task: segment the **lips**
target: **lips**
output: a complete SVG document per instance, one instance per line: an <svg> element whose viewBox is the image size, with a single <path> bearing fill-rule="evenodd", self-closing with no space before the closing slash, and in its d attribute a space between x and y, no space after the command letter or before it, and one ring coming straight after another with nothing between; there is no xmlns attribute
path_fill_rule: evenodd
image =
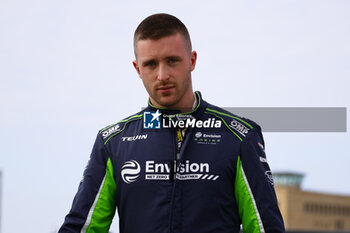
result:
<svg viewBox="0 0 350 233"><path fill-rule="evenodd" d="M163 91L172 89L173 88L175 87L173 86L165 86L161 87L158 87L157 90Z"/></svg>
<svg viewBox="0 0 350 233"><path fill-rule="evenodd" d="M173 85L169 86L161 86L156 89L159 94L164 95L171 95L171 93L172 93L175 86L171 86Z"/></svg>

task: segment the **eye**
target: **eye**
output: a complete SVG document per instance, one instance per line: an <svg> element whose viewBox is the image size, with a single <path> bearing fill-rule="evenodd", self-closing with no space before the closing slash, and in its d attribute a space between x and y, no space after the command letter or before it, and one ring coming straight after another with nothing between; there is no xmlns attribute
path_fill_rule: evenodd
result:
<svg viewBox="0 0 350 233"><path fill-rule="evenodd" d="M152 60L150 61L148 61L143 64L144 67L153 68L156 66L156 62Z"/></svg>
<svg viewBox="0 0 350 233"><path fill-rule="evenodd" d="M154 66L155 64L155 62L153 61L149 62L148 62L144 65L147 66Z"/></svg>
<svg viewBox="0 0 350 233"><path fill-rule="evenodd" d="M169 57L171 58L168 58L167 62L170 64L174 64L178 62L179 60L180 59L173 57Z"/></svg>

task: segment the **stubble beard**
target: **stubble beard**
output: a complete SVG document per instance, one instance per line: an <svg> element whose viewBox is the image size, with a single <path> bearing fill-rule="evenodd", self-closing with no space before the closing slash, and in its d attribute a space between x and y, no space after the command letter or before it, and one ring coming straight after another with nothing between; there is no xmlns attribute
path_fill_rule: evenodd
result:
<svg viewBox="0 0 350 233"><path fill-rule="evenodd" d="M152 87L149 91L149 87L145 87L150 96L153 101L152 104L155 105L159 105L159 107L168 108L182 108L187 106L178 106L178 105L183 99L191 85L191 73L188 73L184 85L178 85L175 83L167 82L169 83L163 83L163 85L170 85L168 84L174 85L174 92L173 92L169 94L162 94L157 91L157 86L158 88L159 84ZM181 88L179 90L179 87L183 87Z"/></svg>

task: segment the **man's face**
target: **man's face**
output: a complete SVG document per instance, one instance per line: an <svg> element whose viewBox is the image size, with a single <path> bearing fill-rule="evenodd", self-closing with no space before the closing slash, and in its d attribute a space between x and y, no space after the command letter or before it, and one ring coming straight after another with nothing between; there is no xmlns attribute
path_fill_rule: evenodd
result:
<svg viewBox="0 0 350 233"><path fill-rule="evenodd" d="M152 104L158 107L173 108L177 108L192 107L193 101L193 94L191 78L191 73L195 67L197 55L195 51L189 51L189 47L181 34L177 33L177 34L161 38L157 40L153 40L149 39L145 40L141 40L137 42L135 50L137 57L133 64L147 91L150 97Z"/></svg>

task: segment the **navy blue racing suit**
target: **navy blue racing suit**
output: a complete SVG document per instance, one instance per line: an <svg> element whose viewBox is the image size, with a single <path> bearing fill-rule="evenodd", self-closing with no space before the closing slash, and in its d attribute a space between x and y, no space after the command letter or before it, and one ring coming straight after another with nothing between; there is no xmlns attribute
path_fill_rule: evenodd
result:
<svg viewBox="0 0 350 233"><path fill-rule="evenodd" d="M159 109L149 103L148 107L140 112L99 131L88 164L71 208L59 232L84 232L107 233L116 211L118 210L120 233L239 233L241 224L244 232L284 232L284 225L278 206L273 184L272 175L265 156L263 139L260 127L252 121L242 118L204 101L199 92L196 92L197 104L191 113L181 113L177 110Z"/></svg>

